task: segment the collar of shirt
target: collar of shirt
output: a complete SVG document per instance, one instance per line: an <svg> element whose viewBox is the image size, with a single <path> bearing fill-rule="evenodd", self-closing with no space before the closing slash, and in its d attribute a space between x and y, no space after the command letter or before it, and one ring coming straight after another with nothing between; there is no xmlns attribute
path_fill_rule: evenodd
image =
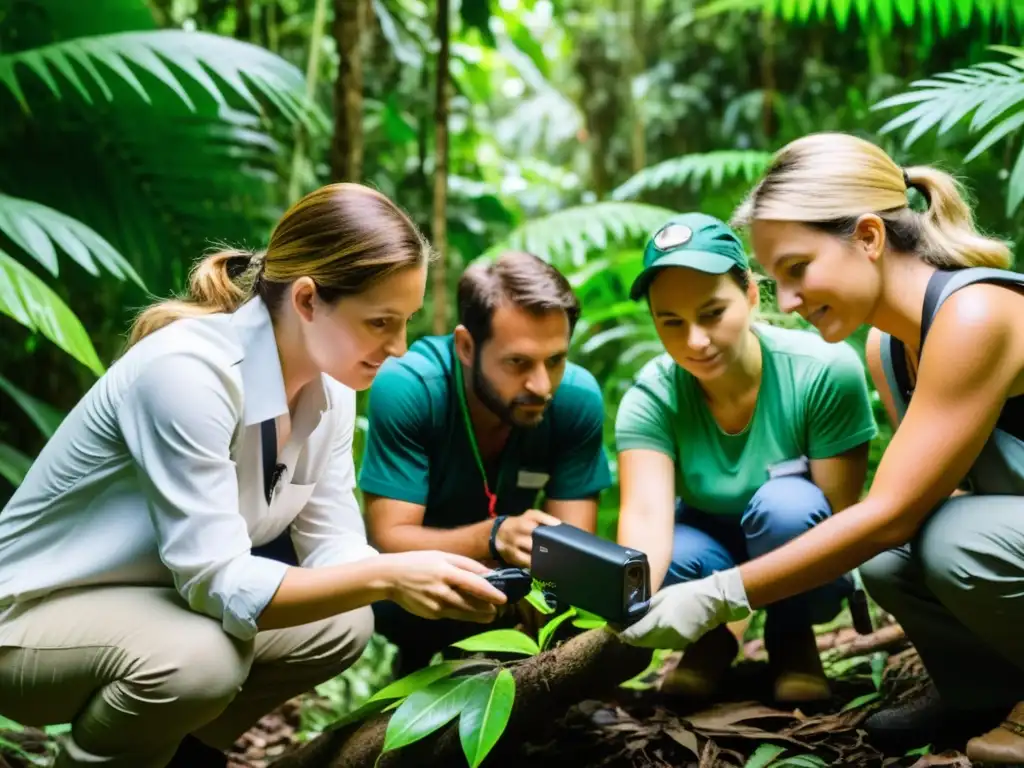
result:
<svg viewBox="0 0 1024 768"><path fill-rule="evenodd" d="M274 330L269 311L261 297L255 297L244 304L229 317L243 352L238 364L245 393L243 416L245 426L251 426L288 413L288 404ZM299 411L317 419L330 408L322 373L316 379L304 388L301 394L295 422L298 428ZM309 424L309 431L316 426Z"/></svg>

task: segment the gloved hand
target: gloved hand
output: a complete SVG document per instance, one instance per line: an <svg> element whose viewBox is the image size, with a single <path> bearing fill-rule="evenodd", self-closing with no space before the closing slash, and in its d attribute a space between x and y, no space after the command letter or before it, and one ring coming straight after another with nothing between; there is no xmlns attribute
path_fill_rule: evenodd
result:
<svg viewBox="0 0 1024 768"><path fill-rule="evenodd" d="M622 631L619 635L623 641L636 646L662 649L683 650L707 632L720 624L745 618L751 612L738 567L734 567L705 578L664 587L653 596L649 610L641 620Z"/></svg>

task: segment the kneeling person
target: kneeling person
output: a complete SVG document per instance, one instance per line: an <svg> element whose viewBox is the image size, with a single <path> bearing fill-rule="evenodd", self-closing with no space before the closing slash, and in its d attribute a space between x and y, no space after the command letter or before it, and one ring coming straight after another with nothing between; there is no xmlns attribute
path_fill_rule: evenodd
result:
<svg viewBox="0 0 1024 768"><path fill-rule="evenodd" d="M511 251L489 265L477 264L466 270L458 286L459 325L451 335L426 337L414 343L404 357L387 360L376 378L369 399L367 447L360 477L370 538L382 552L435 549L461 554L492 565L530 566L532 531L538 525L566 522L592 532L596 529L597 498L612 483L602 440L604 408L600 389L591 373L567 361L570 338L579 314L579 304L564 276L535 256ZM400 648L399 673L404 674L428 663L434 652L481 629L460 621L426 621L382 603L375 605L376 630Z"/></svg>
<svg viewBox="0 0 1024 768"><path fill-rule="evenodd" d="M617 414L616 433L622 496L618 542L648 553L653 587L702 578L773 550L858 500L865 480L869 442L876 431L861 361L847 344L828 344L814 332L773 327L751 320L759 298L742 244L729 227L711 216L688 214L673 219L654 235L645 248L644 270L633 285L633 299L646 298L660 339L668 352L648 363L624 398ZM792 703L829 697L811 626L834 618L852 587L848 577L766 608L765 644L775 671L775 697ZM670 681L678 690L708 696L737 653L737 642L723 625L691 645Z"/></svg>

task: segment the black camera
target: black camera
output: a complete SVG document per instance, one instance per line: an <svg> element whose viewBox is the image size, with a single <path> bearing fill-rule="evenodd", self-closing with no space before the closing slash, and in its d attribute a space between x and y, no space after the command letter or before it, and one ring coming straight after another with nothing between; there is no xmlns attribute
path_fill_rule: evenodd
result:
<svg viewBox="0 0 1024 768"><path fill-rule="evenodd" d="M594 613L612 625L626 626L642 618L648 610L651 596L649 566L646 554L599 537L573 525L564 523L557 525L541 525L534 529L532 551L532 577L543 584L545 589L560 602Z"/></svg>

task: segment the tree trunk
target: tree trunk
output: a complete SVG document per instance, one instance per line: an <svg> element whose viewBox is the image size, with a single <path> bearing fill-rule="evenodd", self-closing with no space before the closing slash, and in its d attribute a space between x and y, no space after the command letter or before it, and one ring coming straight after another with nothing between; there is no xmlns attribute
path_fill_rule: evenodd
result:
<svg viewBox="0 0 1024 768"><path fill-rule="evenodd" d="M335 88L335 124L330 156L331 160L332 178L337 181L361 181L363 173L363 151L364 145L362 125L363 111L363 40L368 26L369 0L334 0L335 13L334 34L339 55L339 68Z"/></svg>
<svg viewBox="0 0 1024 768"><path fill-rule="evenodd" d="M583 700L605 694L643 670L650 662L652 651L623 644L612 632L599 629L583 633L554 649L515 665L511 670L516 682L515 703L506 729L488 759L488 765L500 761L502 756L511 757L526 738L544 725L562 716L569 707ZM273 763L273 768L399 768L411 766L464 764L456 720L430 737L397 751L380 754L391 713L383 713L351 728L328 732L290 751Z"/></svg>
<svg viewBox="0 0 1024 768"><path fill-rule="evenodd" d="M637 173L646 167L645 125L641 102L636 96L634 89L636 80L643 72L645 67L644 44L645 39L643 10L644 6L643 0L633 0L630 35L633 43L630 61L629 81L630 85L630 102L632 113L631 140L632 172Z"/></svg>
<svg viewBox="0 0 1024 768"><path fill-rule="evenodd" d="M236 5L236 24L234 37L240 40L249 41L252 39L253 29L252 0L237 0Z"/></svg>
<svg viewBox="0 0 1024 768"><path fill-rule="evenodd" d="M448 308L446 268L447 264L447 227L448 132L449 48L449 0L438 0L436 32L440 47L437 59L435 120L435 160L432 241L437 253L437 260L433 267L433 333L440 335L448 331Z"/></svg>

